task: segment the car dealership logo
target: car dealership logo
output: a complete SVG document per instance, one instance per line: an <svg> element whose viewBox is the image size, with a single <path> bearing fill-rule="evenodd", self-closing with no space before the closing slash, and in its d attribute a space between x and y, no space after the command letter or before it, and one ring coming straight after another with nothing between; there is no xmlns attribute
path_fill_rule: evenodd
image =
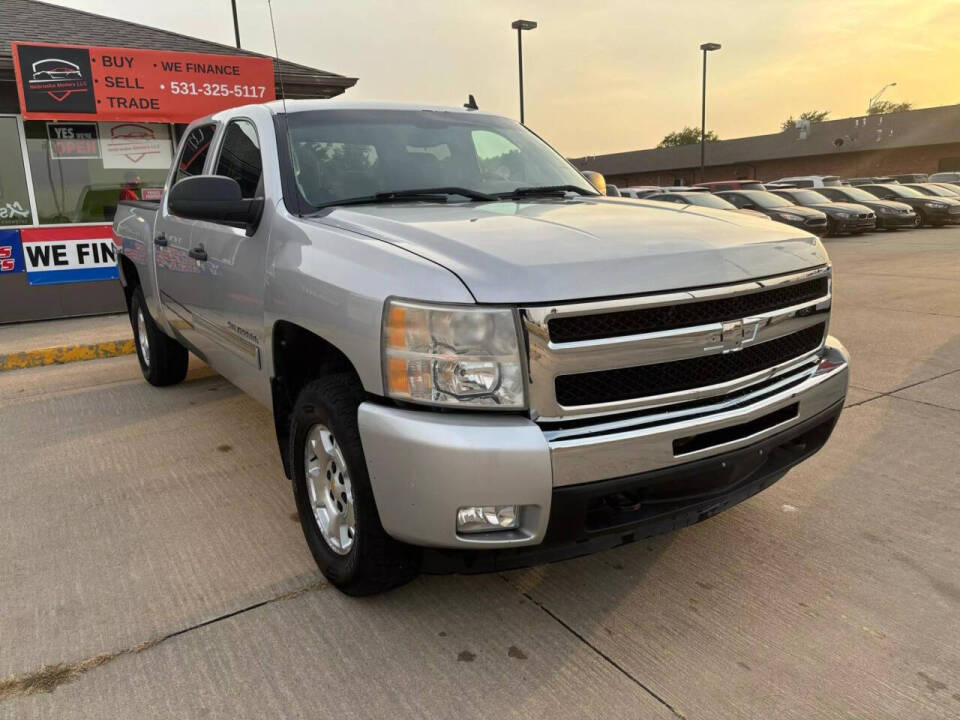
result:
<svg viewBox="0 0 960 720"><path fill-rule="evenodd" d="M69 61L57 58L46 58L32 63L32 75L29 83L32 89L44 91L57 102L61 102L74 93L87 92L89 88L89 84L84 78L79 66Z"/></svg>
<svg viewBox="0 0 960 720"><path fill-rule="evenodd" d="M109 146L112 153L122 155L135 165L148 155L160 152L156 142L156 137L153 129L146 125L135 123L121 123L110 127L109 134L110 141Z"/></svg>
<svg viewBox="0 0 960 720"><path fill-rule="evenodd" d="M90 52L88 48L64 46L54 46L14 43L16 68L24 110L28 113L95 114L97 109Z"/></svg>

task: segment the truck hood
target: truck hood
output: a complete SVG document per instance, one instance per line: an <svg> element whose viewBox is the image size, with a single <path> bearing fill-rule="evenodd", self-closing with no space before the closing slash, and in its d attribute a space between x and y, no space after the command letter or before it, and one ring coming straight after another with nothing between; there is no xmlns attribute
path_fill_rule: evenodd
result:
<svg viewBox="0 0 960 720"><path fill-rule="evenodd" d="M826 252L815 237L791 227L727 211L629 199L585 198L547 200L436 204L397 203L333 208L312 220L382 240L440 264L460 277L479 303L537 303L638 294L736 282L797 271L828 263Z"/></svg>

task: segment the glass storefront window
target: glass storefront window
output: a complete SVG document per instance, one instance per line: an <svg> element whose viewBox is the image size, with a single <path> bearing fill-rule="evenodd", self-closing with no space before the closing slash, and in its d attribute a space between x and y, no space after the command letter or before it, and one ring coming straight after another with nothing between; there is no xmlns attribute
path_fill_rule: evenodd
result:
<svg viewBox="0 0 960 720"><path fill-rule="evenodd" d="M24 125L39 224L108 222L112 221L119 200L154 199L164 184L172 156L172 145L169 126L165 124L25 121Z"/></svg>
<svg viewBox="0 0 960 720"><path fill-rule="evenodd" d="M0 226L29 225L33 222L30 207L27 184L24 170L17 119L13 117L0 117L0 190Z"/></svg>

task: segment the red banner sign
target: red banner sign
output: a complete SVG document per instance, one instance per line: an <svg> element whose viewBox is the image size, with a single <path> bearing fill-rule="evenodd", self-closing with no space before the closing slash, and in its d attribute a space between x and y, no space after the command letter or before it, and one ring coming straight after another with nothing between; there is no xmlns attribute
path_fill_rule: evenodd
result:
<svg viewBox="0 0 960 720"><path fill-rule="evenodd" d="M78 46L13 42L13 55L21 110L25 119L91 120L187 123L199 117L231 107L275 99L273 60L268 58L87 46Z"/></svg>

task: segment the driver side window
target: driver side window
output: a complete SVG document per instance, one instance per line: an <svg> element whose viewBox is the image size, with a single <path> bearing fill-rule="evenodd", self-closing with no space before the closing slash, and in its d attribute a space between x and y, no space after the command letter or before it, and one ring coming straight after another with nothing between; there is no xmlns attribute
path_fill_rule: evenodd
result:
<svg viewBox="0 0 960 720"><path fill-rule="evenodd" d="M231 178L237 181L241 189L242 197L246 199L253 198L257 196L262 177L262 163L259 142L255 127L250 121L240 119L231 122L226 128L214 174Z"/></svg>

